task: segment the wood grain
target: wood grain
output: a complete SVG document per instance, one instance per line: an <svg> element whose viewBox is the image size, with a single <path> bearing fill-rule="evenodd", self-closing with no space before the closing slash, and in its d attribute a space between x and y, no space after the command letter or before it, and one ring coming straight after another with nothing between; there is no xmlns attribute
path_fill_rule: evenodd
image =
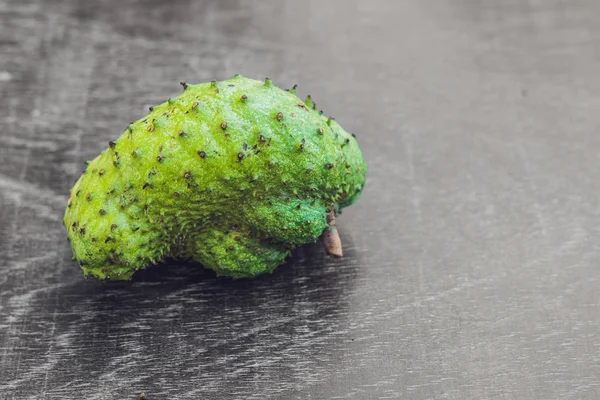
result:
<svg viewBox="0 0 600 400"><path fill-rule="evenodd" d="M600 240L600 180L600 3L593 0L555 1L326 1L166 1L0 0L0 399L135 399L144 391L147 399L326 399L596 399L600 397ZM73 260L61 222L69 188L90 160L149 107L179 92L178 81L198 82L229 77L236 73L255 78L271 77L278 86L299 85L299 95L311 94L318 105L357 135L368 164L368 183L362 199L336 219L345 254L341 260L331 260L318 245L304 247L273 274L250 282L219 279L196 264L168 263L138 273L132 282L86 281Z"/></svg>

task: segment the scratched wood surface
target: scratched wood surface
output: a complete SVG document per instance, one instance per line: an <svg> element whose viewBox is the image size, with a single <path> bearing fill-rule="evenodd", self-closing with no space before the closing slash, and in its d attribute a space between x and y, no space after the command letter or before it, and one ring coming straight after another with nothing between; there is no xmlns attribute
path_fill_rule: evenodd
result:
<svg viewBox="0 0 600 400"><path fill-rule="evenodd" d="M600 387L600 3L594 0L334 1L174 1L0 0L0 399L135 399L144 391L148 399L271 398L310 399L599 399ZM300 85L300 95L311 94L320 107L357 135L370 169L364 197L338 219L346 256L340 261L329 260L319 246L305 246L272 275L248 282L219 279L196 264L161 265L137 274L132 282L85 281L71 254L61 222L68 191L85 164L123 131L129 121L144 114L147 107L179 92L178 81L198 82L229 77L236 73L255 78L271 77L278 86Z"/></svg>

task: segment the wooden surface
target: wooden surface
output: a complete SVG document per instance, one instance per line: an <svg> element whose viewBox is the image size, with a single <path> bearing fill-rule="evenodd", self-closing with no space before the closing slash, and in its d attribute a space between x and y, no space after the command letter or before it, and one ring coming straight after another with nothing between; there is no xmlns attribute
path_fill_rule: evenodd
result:
<svg viewBox="0 0 600 400"><path fill-rule="evenodd" d="M329 399L599 399L600 393L600 3L595 0L420 1L174 1L0 0L0 399L135 399L144 391L148 399ZM196 264L161 265L138 274L132 282L85 281L71 254L61 222L69 187L91 159L149 107L180 91L179 81L199 82L230 77L236 73L255 78L271 77L278 86L300 85L299 95L311 94L320 107L357 135L370 169L364 197L338 219L345 255L340 261L329 260L319 246L306 246L272 275L248 282L219 279Z"/></svg>

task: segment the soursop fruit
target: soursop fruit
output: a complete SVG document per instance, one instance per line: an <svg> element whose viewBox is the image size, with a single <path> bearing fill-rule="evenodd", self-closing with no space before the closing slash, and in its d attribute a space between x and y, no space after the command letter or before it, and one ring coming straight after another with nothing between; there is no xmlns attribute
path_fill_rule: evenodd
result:
<svg viewBox="0 0 600 400"><path fill-rule="evenodd" d="M184 92L152 108L147 116L130 124L124 133L96 158L88 163L85 171L72 188L63 220L74 255L84 272L97 278L130 279L135 271L159 262L168 257L195 260L222 275L238 278L255 276L271 271L281 264L294 247L321 239L330 255L342 256L340 239L335 226L335 215L358 199L365 184L366 167L354 136L343 130L338 123L318 112L310 97L302 102L295 94L295 89L281 90L269 80L259 81L236 75L233 79L195 85L183 83Z"/></svg>

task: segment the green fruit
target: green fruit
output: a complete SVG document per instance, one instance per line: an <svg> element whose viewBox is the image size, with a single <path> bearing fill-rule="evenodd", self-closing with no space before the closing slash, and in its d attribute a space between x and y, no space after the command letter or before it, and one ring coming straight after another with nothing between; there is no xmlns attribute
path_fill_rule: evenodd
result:
<svg viewBox="0 0 600 400"><path fill-rule="evenodd" d="M257 81L237 75L230 80L193 85L184 83L184 93L152 108L146 117L130 124L124 133L88 165L84 173L73 186L63 221L76 259L86 274L100 278L129 279L135 271L170 257L196 260L219 274L236 278L251 277L271 271L281 264L292 248L321 239L330 254L341 257L341 246L335 226L334 214L358 200L365 182L366 167L356 140L334 121L317 112L310 98L300 102L293 89L286 91L274 86L270 80Z"/></svg>

